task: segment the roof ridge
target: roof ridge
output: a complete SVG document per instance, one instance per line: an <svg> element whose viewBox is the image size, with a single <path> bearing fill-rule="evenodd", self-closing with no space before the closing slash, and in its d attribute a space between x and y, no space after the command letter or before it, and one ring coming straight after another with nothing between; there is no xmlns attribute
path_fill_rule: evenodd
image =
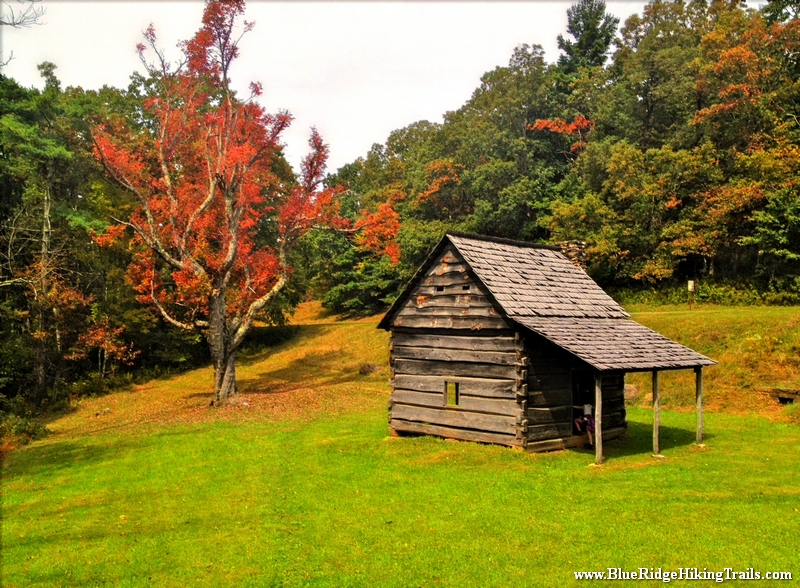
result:
<svg viewBox="0 0 800 588"><path fill-rule="evenodd" d="M445 236L452 236L460 238L489 242L527 248L535 249L554 250L552 251L563 252L559 246L554 245L540 244L499 237L495 237L475 234L457 231L447 231Z"/></svg>

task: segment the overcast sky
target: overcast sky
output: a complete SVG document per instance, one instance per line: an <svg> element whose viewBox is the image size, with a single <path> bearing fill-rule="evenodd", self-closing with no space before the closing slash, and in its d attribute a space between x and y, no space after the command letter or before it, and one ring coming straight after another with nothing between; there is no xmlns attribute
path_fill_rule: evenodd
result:
<svg viewBox="0 0 800 588"><path fill-rule="evenodd" d="M523 43L543 45L549 63L558 59L557 35L566 31L566 11L573 2L426 2L285 2L250 0L245 18L257 24L241 43L241 55L232 72L235 86L243 92L251 81L261 81L265 90L260 102L272 112L286 108L296 119L285 137L287 157L295 168L306 151L310 127L316 126L331 149L329 172L366 154L373 143L384 143L391 131L421 120L441 122L443 113L460 108L471 96L483 73L508 62L514 47ZM142 32L152 21L162 46L177 59L176 43L193 35L199 27L203 4L199 1L162 2L42 0L47 11L42 25L22 30L1 30L4 57L14 56L3 72L26 86L43 87L35 66L44 61L54 62L63 85L94 89L107 85L125 88L133 71L142 70L134 47L142 40ZM622 20L642 10L645 1L607 2L607 10Z"/></svg>

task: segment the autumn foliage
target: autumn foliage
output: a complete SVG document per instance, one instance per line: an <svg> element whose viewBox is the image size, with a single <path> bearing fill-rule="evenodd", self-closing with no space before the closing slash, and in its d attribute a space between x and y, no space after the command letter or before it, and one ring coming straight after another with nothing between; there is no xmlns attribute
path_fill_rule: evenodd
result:
<svg viewBox="0 0 800 588"><path fill-rule="evenodd" d="M304 159L298 182L282 176L281 136L292 120L288 113L268 114L256 101L262 87L253 83L249 99L241 100L230 88L229 69L238 54L237 40L254 26L246 21L240 31L235 26L245 10L243 0L208 1L199 33L183 45L184 60L172 67L158 48L153 27L146 32L146 45L138 46L154 88L143 104L144 125L100 126L94 130L95 151L112 179L135 196L139 205L128 220L120 220L132 233L135 257L128 274L142 301L154 305L167 321L185 329L202 328L207 335L215 365L217 404L235 394L235 354L262 308L275 301L293 273L288 258L293 247L304 234L318 225L336 225L338 189L323 186L328 149L316 131L311 132L309 155ZM389 209L381 210L358 223L364 245L397 256L391 245L397 228ZM152 64L143 58L149 50L156 56Z"/></svg>
<svg viewBox="0 0 800 588"><path fill-rule="evenodd" d="M577 115L571 124L561 119L545 120L537 120L534 124L529 126L529 130L534 131L548 131L556 134L569 136L578 139L570 146L570 150L573 154L586 146L587 142L586 136L594 125L594 121L588 119L582 115Z"/></svg>

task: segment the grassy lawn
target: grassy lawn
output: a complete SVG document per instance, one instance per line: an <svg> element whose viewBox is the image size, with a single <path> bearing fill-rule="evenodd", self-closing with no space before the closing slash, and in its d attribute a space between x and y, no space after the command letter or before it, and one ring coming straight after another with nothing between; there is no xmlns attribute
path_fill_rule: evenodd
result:
<svg viewBox="0 0 800 588"><path fill-rule="evenodd" d="M366 363L386 366L386 336L369 320L331 324L306 308L296 321L305 325L297 339L242 361L242 403L220 410L208 410L210 371L202 370L84 402L48 425L53 435L7 456L2 476L2 581L4 586L555 586L574 584L572 571L646 567L788 571L800 578L797 532L800 527L800 481L797 462L800 428L764 404L758 415L735 404L740 415L711 411L706 417L707 449L694 448L694 414L679 410L662 412L663 461L651 457L651 413L642 407L629 410L629 438L607 443L607 463L601 468L588 467L594 456L583 450L530 455L504 448L426 438L387 438L387 369L365 376L358 369ZM695 347L719 360L704 344L726 352L737 338L729 325L718 330L730 344L705 340ZM709 396L721 395L720 386L735 386L734 375L710 377L723 366L709 369ZM636 316L655 328L661 317ZM663 322L675 328L677 316Z"/></svg>

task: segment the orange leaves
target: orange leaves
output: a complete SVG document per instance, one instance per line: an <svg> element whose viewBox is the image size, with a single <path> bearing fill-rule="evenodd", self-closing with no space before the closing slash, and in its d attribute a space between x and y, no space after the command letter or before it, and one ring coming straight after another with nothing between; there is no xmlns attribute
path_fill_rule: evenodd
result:
<svg viewBox="0 0 800 588"><path fill-rule="evenodd" d="M324 188L323 183L329 149L316 130L312 128L312 134L308 142L313 151L302 161L302 173L299 184L293 187L288 199L279 211L278 226L282 238L286 242L293 242L315 226L330 224L339 212L335 198L341 191L342 187Z"/></svg>
<svg viewBox="0 0 800 588"><path fill-rule="evenodd" d="M455 187L460 186L462 182L460 176L464 169L463 165L457 164L453 161L448 159L438 159L426 165L426 172L431 181L427 190L418 196L418 202L421 203L434 198L449 187Z"/></svg>
<svg viewBox="0 0 800 588"><path fill-rule="evenodd" d="M400 249L395 240L400 228L399 216L394 210L390 203L382 203L375 213L362 212L362 217L355 226L361 231L356 238L358 245L364 249L373 253L387 255L393 263L398 263L400 258Z"/></svg>
<svg viewBox="0 0 800 588"><path fill-rule="evenodd" d="M471 211L467 198L467 194L462 184L461 175L466 167L450 159L444 158L432 161L426 165L426 175L429 183L428 188L417 196L416 206L429 206L433 208L435 217L453 219Z"/></svg>
<svg viewBox="0 0 800 588"><path fill-rule="evenodd" d="M105 232L101 234L90 231L90 234L92 241L101 247L109 247L117 242L124 236L126 228L124 225L112 225L107 228Z"/></svg>
<svg viewBox="0 0 800 588"><path fill-rule="evenodd" d="M566 123L563 119L545 120L537 120L534 125L529 125L529 130L547 130L555 133L562 134L576 135L582 131L586 131L590 129L594 126L594 121L590 120L579 114L572 123Z"/></svg>
<svg viewBox="0 0 800 588"><path fill-rule="evenodd" d="M547 131L558 134L576 137L578 140L571 146L570 150L573 154L586 146L586 136L594 125L594 121L588 119L582 115L578 115L571 124L561 119L547 120L540 119L536 121L534 125L529 125L528 129L532 131Z"/></svg>
<svg viewBox="0 0 800 588"><path fill-rule="evenodd" d="M275 280L275 273L289 270L272 263L276 256L258 241L265 217L278 216L282 227L307 227L333 199L331 195L315 189L287 194L272 165L281 150L280 135L292 120L288 114L269 115L255 102L237 100L228 86L227 69L237 55L235 24L245 9L243 0L213 0L206 3L201 30L182 46L188 65L174 68L158 52L153 27L145 32L145 40L155 52L161 64L148 67L155 95L143 101L143 116L149 125L108 128L99 127L94 130L95 150L112 180L137 197L139 205L129 218L137 243L150 249L152 253L140 253L129 268L129 278L143 298L173 311L179 321L191 321L208 316L209 297L215 292L230 299L231 313L265 295ZM317 151L310 175L317 186L320 181L327 149L315 134ZM94 237L99 244L109 244L122 235L122 227ZM258 95L261 85L253 83L251 91ZM238 292L227 285L242 285ZM245 32L253 26L245 22Z"/></svg>
<svg viewBox="0 0 800 588"><path fill-rule="evenodd" d="M697 91L710 97L712 103L695 114L692 125L706 124L725 141L741 150L745 150L755 142L759 149L770 142L775 135L783 132L781 121L788 112L785 104L794 102L797 96L796 75L793 57L800 49L800 28L796 21L770 24L757 12L732 11L724 14L716 24L715 29L704 37L702 43L703 55L698 62L700 66L696 84ZM788 123L797 124L791 113Z"/></svg>
<svg viewBox="0 0 800 588"><path fill-rule="evenodd" d="M290 253L296 241L315 226L339 224L337 197L341 190L323 185L329 148L314 129L309 142L311 151L302 164L297 183L283 160L281 137L293 118L286 112L270 115L252 98L261 94L261 84L250 84L251 97L241 101L230 87L228 69L238 54L237 42L253 24L236 25L244 10L243 0L208 0L201 30L182 46L186 62L176 67L167 62L155 47L155 34L150 28L145 37L160 64L148 66L151 99L143 100L141 118L130 125L95 129L96 154L103 162L110 178L137 198L138 204L127 224L134 234L135 257L127 273L142 302L149 302L167 321L182 328L208 328L209 340L220 341L230 335L233 346L239 345L256 316L275 296L291 276ZM396 259L399 253L393 243L398 221L390 208L367 216L358 227L364 248L383 251ZM94 238L100 243L110 243L123 231L119 229Z"/></svg>
<svg viewBox="0 0 800 588"><path fill-rule="evenodd" d="M126 327L112 328L108 317L103 317L81 334L71 352L65 356L66 359L73 360L85 359L91 350L100 349L105 356L104 360L120 362L130 366L141 352L134 351L131 344L125 344L121 341L120 336Z"/></svg>

